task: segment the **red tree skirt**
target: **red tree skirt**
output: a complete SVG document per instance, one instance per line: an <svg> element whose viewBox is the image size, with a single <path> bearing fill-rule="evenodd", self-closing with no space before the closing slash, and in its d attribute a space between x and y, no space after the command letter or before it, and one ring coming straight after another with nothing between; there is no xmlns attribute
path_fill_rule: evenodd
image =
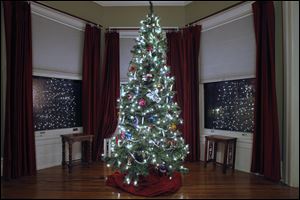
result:
<svg viewBox="0 0 300 200"><path fill-rule="evenodd" d="M128 185L124 183L124 179L125 175L118 172L115 172L115 173L109 176L106 182L107 185L110 186L116 187L135 195L150 197L154 196L163 195L164 195L176 192L181 186L181 174L177 172L174 173L171 180L170 180L168 176L164 175L165 176L160 176L152 172L151 171L147 177L140 178L140 180L137 187L132 184Z"/></svg>

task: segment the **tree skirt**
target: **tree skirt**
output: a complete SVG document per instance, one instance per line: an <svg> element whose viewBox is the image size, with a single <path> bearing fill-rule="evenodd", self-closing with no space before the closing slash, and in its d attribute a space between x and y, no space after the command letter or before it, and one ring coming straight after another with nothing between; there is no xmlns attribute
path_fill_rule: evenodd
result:
<svg viewBox="0 0 300 200"><path fill-rule="evenodd" d="M108 176L108 177L106 181L106 185L116 187L135 195L150 197L154 196L163 195L174 193L180 188L182 184L181 181L181 174L178 172L174 172L171 181L168 176L164 175L161 176L153 172L150 172L148 176L140 178L140 180L138 186L134 186L133 184L127 185L124 181L125 174L121 174L120 172L116 172L113 174Z"/></svg>

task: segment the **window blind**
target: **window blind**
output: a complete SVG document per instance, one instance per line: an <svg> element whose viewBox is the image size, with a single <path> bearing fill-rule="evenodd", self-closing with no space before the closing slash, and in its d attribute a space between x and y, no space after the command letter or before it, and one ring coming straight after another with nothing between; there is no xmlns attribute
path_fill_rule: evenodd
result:
<svg viewBox="0 0 300 200"><path fill-rule="evenodd" d="M243 78L251 78L255 77L255 37L253 19L252 14L233 21L201 33L200 52L199 60L200 66L200 71L199 69L201 83L227 80L231 80Z"/></svg>

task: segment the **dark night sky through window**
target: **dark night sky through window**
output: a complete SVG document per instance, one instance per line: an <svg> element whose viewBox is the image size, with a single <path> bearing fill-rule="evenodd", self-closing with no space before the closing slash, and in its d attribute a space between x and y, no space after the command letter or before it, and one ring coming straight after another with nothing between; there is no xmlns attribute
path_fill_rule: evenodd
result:
<svg viewBox="0 0 300 200"><path fill-rule="evenodd" d="M204 84L205 110L205 128L244 132L253 132L254 118L254 95L255 89L254 87L255 79L240 79L242 80L224 81Z"/></svg>
<svg viewBox="0 0 300 200"><path fill-rule="evenodd" d="M35 76L33 78L33 111L34 127L35 131L56 129L76 127L82 127L81 114L81 81L77 80L62 79L56 78L51 78Z"/></svg>

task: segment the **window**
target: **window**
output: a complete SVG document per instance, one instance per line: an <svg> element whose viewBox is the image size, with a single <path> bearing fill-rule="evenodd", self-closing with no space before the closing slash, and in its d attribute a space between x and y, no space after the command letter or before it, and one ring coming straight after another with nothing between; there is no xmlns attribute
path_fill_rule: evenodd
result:
<svg viewBox="0 0 300 200"><path fill-rule="evenodd" d="M254 100L255 64L255 37L253 17L251 3L245 3L236 7L210 17L201 21L202 29L201 36L199 62L199 72L201 95L204 95L200 102L203 113L201 124L205 133L215 132L219 134L229 135L232 134L239 137L247 137L249 134L239 134L239 132L248 133L253 133ZM208 129L218 129L216 131Z"/></svg>
<svg viewBox="0 0 300 200"><path fill-rule="evenodd" d="M78 127L82 127L81 112L81 81L77 80L72 80L64 79L33 76L33 115L34 127L35 131L56 129Z"/></svg>
<svg viewBox="0 0 300 200"><path fill-rule="evenodd" d="M84 32L85 22L81 20L76 19L64 14L33 2L31 3L32 21L32 30L33 78L33 112L34 128L37 133L41 132L54 134L59 133L72 132L81 129L82 124L81 117L81 88L82 68L82 58L84 42ZM60 131L56 129L75 128L79 129Z"/></svg>
<svg viewBox="0 0 300 200"><path fill-rule="evenodd" d="M239 80L225 81L209 83L204 84L204 92L205 98L204 102L205 112L205 128L244 132L253 132L254 121L254 99L255 89L254 87L255 79L243 79Z"/></svg>
<svg viewBox="0 0 300 200"><path fill-rule="evenodd" d="M128 78L127 74L128 72L129 64L132 58L132 56L131 49L132 51L134 44L135 46L135 38L120 38L120 79L121 83L123 83L128 82Z"/></svg>

